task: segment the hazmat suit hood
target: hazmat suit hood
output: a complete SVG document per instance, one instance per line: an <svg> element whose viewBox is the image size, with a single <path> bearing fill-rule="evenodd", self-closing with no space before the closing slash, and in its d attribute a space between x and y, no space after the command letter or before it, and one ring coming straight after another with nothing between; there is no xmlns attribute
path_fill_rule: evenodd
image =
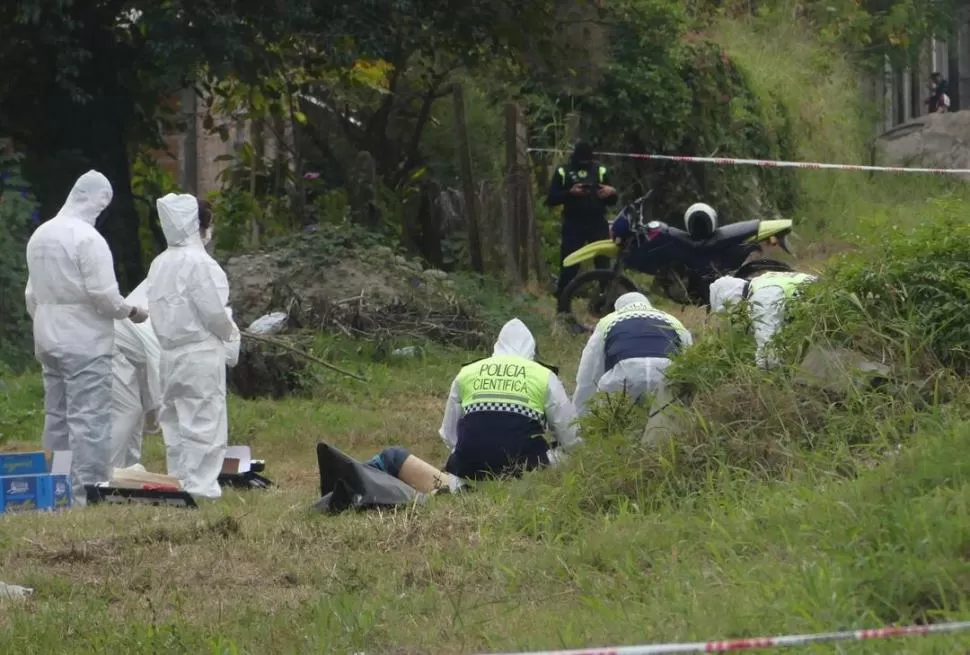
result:
<svg viewBox="0 0 970 655"><path fill-rule="evenodd" d="M497 356L504 355L514 355L534 360L536 352L536 342L531 332L521 320L516 318L509 321L504 325L494 346L493 355Z"/></svg>
<svg viewBox="0 0 970 655"><path fill-rule="evenodd" d="M54 218L72 218L81 220L93 226L95 225L99 216L109 205L113 197L113 191L109 181L103 174L94 170L90 170L78 178L71 190L64 204Z"/></svg>
<svg viewBox="0 0 970 655"><path fill-rule="evenodd" d="M743 279L731 276L726 276L720 278L710 285L710 310L713 312L721 311L728 304L732 303L736 304L741 301L746 283Z"/></svg>
<svg viewBox="0 0 970 655"><path fill-rule="evenodd" d="M194 241L202 242L199 231L198 200L190 194L178 194L170 193L157 200L157 207L161 226L169 247L184 245Z"/></svg>
<svg viewBox="0 0 970 655"><path fill-rule="evenodd" d="M615 311L622 311L625 309L634 305L641 306L645 309L653 309L652 305L649 300L644 294L637 292L629 292L618 297L614 304Z"/></svg>

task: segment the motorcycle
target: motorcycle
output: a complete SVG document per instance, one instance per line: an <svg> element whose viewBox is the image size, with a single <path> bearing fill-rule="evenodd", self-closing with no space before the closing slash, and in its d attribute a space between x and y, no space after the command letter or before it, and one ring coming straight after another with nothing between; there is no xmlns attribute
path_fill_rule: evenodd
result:
<svg viewBox="0 0 970 655"><path fill-rule="evenodd" d="M749 220L717 227L710 235L693 234L660 221L647 221L644 206L652 191L620 209L610 226L610 239L593 242L568 255L562 262L562 266L571 266L603 256L615 259L612 268L589 270L581 273L566 286L558 300L558 312L571 314L578 325L590 330L596 324L583 321L573 310L573 300L586 297L586 310L595 321L613 310L615 299L626 292L643 291L623 272L627 269L653 276L653 291L683 306L704 306L709 304L709 285L719 277L727 275L748 279L767 271L792 272L792 267L785 262L767 258L748 259L751 255L763 252L762 243L777 245L792 256L787 240L793 228L792 220Z"/></svg>

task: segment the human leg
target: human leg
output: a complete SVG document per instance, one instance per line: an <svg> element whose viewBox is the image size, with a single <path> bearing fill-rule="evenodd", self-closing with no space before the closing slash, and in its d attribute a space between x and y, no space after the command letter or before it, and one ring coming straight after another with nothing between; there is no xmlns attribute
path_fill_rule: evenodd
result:
<svg viewBox="0 0 970 655"><path fill-rule="evenodd" d="M585 243L582 225L575 221L569 220L564 220L562 224L561 233L560 264L569 255L583 246ZM558 299L569 283L575 278L579 271L579 265L562 267L560 273L557 284L556 297Z"/></svg>
<svg viewBox="0 0 970 655"><path fill-rule="evenodd" d="M45 357L42 363L42 368L44 388L44 403L45 417L43 439L43 447L53 451L70 449L69 434L67 419L67 405L66 386L61 365L57 360Z"/></svg>
<svg viewBox="0 0 970 655"><path fill-rule="evenodd" d="M86 497L84 486L110 480L112 400L112 355L103 355L92 358L74 356L67 360L65 383L67 402L67 420L72 461L72 485L76 503L84 506Z"/></svg>
<svg viewBox="0 0 970 655"><path fill-rule="evenodd" d="M224 351L218 348L207 348L179 353L174 357L165 393L164 414L170 404L178 425L173 432L171 448L177 474L185 490L193 495L208 498L221 498L221 489L218 483L218 476L221 471L228 440Z"/></svg>

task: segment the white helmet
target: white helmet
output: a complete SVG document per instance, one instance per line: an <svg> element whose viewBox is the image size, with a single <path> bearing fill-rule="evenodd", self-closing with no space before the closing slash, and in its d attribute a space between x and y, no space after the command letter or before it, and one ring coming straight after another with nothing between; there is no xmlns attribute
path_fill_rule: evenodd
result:
<svg viewBox="0 0 970 655"><path fill-rule="evenodd" d="M701 239L706 239L713 235L718 226L718 219L717 212L710 206L704 203L695 203L686 210L684 216L684 222L686 231L694 238Z"/></svg>

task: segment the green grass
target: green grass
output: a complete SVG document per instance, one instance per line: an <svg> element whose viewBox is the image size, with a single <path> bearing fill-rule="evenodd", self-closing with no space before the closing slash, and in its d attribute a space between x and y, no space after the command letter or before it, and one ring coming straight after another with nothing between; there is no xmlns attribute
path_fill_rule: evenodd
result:
<svg viewBox="0 0 970 655"><path fill-rule="evenodd" d="M401 510L326 517L308 511L317 494L314 445L323 439L362 459L390 444L403 444L434 463L446 456L436 432L450 376L471 353L430 347L424 359L360 364L372 382L365 386L325 374L313 398L276 401L229 399L232 442L251 444L280 487L266 492L232 492L197 511L95 507L53 515L14 515L0 518L0 580L34 587L37 595L26 603L0 602L0 652L252 653L347 652L444 653L588 646L820 630L969 616L965 606L970 578L970 432L956 411L928 410L900 450L891 422L861 419L856 428L885 431L864 440L882 445L850 475L836 473L833 458L794 445L792 463L776 476L761 478L747 473L723 453L712 455L689 493L662 482L692 473L647 466L647 457L665 459L667 450L650 455L624 434L636 414L607 426L609 411L587 422L590 444L566 468ZM4 437L13 443L36 441L42 391L35 374L7 380ZM843 647L842 652L950 653L967 643L956 636ZM571 389L582 339L550 334L539 326L540 348L562 354L563 377ZM157 470L163 463L159 437L146 438L146 464ZM337 341L338 361L353 356L354 345Z"/></svg>
<svg viewBox="0 0 970 655"><path fill-rule="evenodd" d="M339 339L320 338L334 362L363 371L371 381L364 385L320 369L312 395L277 401L229 399L231 443L250 444L278 486L266 492L231 492L196 511L113 507L44 514L0 516L0 580L37 589L28 602L0 601L0 653L444 653L572 647L747 636L970 618L970 435L964 383L947 380L947 392L928 404L903 394L863 393L837 399L793 388L787 372L768 375L750 370L750 353L728 333L706 338L676 376L695 390L681 439L652 450L638 445L643 413L608 404L584 423L588 444L566 467L397 511L324 517L308 510L319 494L314 444L324 440L361 459L389 445L402 445L435 464L447 455L437 433L450 380L462 363L485 353L429 346L423 358L374 361L369 347ZM768 16L756 25L722 20L714 34L763 92L774 91L795 115L800 157L807 160L865 162L864 122L845 63L784 22ZM808 238L801 266L820 270L835 251L869 247L878 235L930 220L937 214L926 198L944 198L948 213L960 216L970 204L967 188L928 177L803 171L798 226ZM537 330L542 358L560 366L571 391L583 339L549 331L550 300L533 297L501 298L489 283L459 279L459 293L484 309L492 327L516 313ZM20 376L5 375L0 394L0 448L35 447L42 431L42 384L36 371ZM968 636L939 637L800 649L806 653L950 653L968 649ZM152 471L165 468L160 436L146 436L144 462ZM898 334L877 334L889 356L907 355ZM691 330L703 330L704 311L682 314Z"/></svg>

